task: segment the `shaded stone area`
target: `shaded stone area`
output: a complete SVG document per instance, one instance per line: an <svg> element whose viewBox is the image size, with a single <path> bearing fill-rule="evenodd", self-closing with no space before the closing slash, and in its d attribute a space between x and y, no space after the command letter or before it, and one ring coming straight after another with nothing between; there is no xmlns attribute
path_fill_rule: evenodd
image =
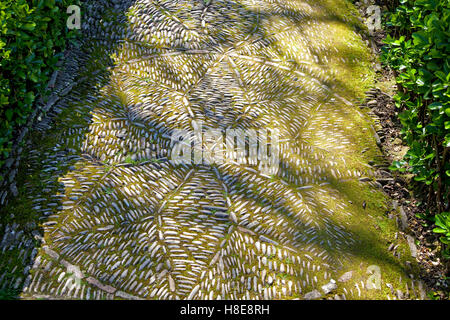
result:
<svg viewBox="0 0 450 320"><path fill-rule="evenodd" d="M19 173L19 196L2 209L2 242L0 246L0 289L4 296L38 299L295 299L421 298L424 294L421 284L415 280L415 265L406 264L408 241L395 236L396 225L384 215L387 210L384 197L373 180L374 171L368 160L380 156L368 117L352 103L370 82L371 73L361 73L370 57L364 44L353 28L358 23L353 9L344 1L118 1L86 1L81 46L72 57L79 67L74 86L34 130L26 149ZM204 129L278 129L280 133L280 169L276 175L262 174L257 165L226 159L223 164L175 165L168 161L172 150L171 135L175 129L193 130L193 121L202 121ZM396 240L396 256L390 255L388 245Z"/></svg>

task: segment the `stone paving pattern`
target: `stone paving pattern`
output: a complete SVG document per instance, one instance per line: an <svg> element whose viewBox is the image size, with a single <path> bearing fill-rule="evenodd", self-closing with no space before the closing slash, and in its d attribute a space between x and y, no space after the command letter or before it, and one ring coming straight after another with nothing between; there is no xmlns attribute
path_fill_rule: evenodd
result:
<svg viewBox="0 0 450 320"><path fill-rule="evenodd" d="M18 291L22 298L121 299L297 299L326 297L336 299L421 297L420 285L402 263L408 254L393 256L384 248L386 239L373 226L384 213L383 197L371 181L374 169L366 162L379 154L370 127L370 120L352 103L371 77L357 72L365 61L363 41L352 28L356 20L345 1L238 0L186 1L167 0L105 1L83 1L83 34L81 46L65 59L71 59L70 77L80 81L37 127L25 151L18 199L0 210L5 216L14 215L15 222L3 222L0 249L0 289ZM277 175L263 175L254 164L243 164L229 159L220 165L173 165L167 159L171 151L170 133L177 128L192 129L193 120L202 122L205 129L278 129L280 133L280 169ZM380 264L382 268L382 289L366 289L367 266ZM344 80L350 77L356 80L356 88ZM407 245L396 233L401 248ZM372 252L363 257L364 248Z"/></svg>

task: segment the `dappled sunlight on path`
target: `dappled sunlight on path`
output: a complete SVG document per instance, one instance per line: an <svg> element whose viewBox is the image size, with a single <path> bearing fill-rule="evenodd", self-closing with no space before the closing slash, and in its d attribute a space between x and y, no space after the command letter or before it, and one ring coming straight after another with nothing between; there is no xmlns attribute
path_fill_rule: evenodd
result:
<svg viewBox="0 0 450 320"><path fill-rule="evenodd" d="M353 299L394 297L386 283L415 297L418 293L405 266L407 243L398 238L400 257L393 257L385 245L395 237L396 225L385 214L389 209L382 193L369 182L374 170L367 162L380 155L370 129L370 119L352 104L371 85L370 54L354 28L358 23L355 12L346 1L140 1L86 1L82 43L80 50L78 78L87 77L62 102L50 128L36 132L26 151L27 156L22 167L20 196L1 211L15 214L19 229L34 224L40 226L43 238L27 245L27 258L18 249L28 233L9 242L1 261L16 261L21 267L13 269L3 264L0 269L0 287L15 289L23 298L126 299L287 299L313 297L318 292L325 297L322 286L352 270L352 278L341 282L327 297ZM255 165L227 159L222 163L174 165L169 159L172 151L171 134L177 129L194 130L194 122L203 124L203 129L279 130L280 165L277 174L265 175ZM380 266L382 285L379 289L367 288L367 268L372 265ZM31 258L32 268L25 266Z"/></svg>

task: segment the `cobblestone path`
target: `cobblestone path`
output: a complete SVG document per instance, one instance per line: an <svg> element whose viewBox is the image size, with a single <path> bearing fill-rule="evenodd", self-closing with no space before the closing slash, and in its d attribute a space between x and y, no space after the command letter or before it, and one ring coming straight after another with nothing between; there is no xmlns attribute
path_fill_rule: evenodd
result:
<svg viewBox="0 0 450 320"><path fill-rule="evenodd" d="M82 37L80 46L65 57L64 76L56 83L62 97L35 128L24 150L18 177L19 196L1 208L0 287L2 294L25 298L118 299L353 299L420 298L423 294L405 236L396 227L397 212L391 208L374 180L375 172L382 159L374 138L372 119L357 107L357 101L370 86L373 78L369 50L357 32L360 23L355 10L344 0L221 0L187 1L168 0L106 1L83 1ZM193 130L197 122L205 129L279 130L279 169L274 175L261 171L257 164L228 159L216 164L173 164L169 159L174 145L170 139L175 129Z"/></svg>

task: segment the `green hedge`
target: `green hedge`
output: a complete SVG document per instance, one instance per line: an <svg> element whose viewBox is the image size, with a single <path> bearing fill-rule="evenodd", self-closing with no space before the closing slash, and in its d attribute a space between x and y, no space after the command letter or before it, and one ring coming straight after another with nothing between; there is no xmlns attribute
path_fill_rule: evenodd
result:
<svg viewBox="0 0 450 320"><path fill-rule="evenodd" d="M0 116L1 120L0 127L0 167L8 156L11 150L13 134L20 126L24 125L33 108L36 98L41 95L45 95L45 88L68 39L72 38L76 33L67 29L66 24L67 17L66 10L69 5L78 3L77 1L67 0L0 0Z"/></svg>
<svg viewBox="0 0 450 320"><path fill-rule="evenodd" d="M450 6L450 0L402 0L394 4L395 10L387 16L387 25L391 35L387 36L382 56L382 60L396 72L396 79L399 89L394 98L397 106L403 111L398 115L403 127L402 132L409 149L403 161L394 162L391 168L395 170L406 171L405 162L409 164L408 169L415 175L415 179L428 187L428 208L436 208L436 215L431 218L435 224L434 232L441 235L440 239L446 246L450 245L450 222L449 203L450 161L449 157L450 139ZM445 258L450 258L450 250L447 248L442 251Z"/></svg>
<svg viewBox="0 0 450 320"><path fill-rule="evenodd" d="M450 0L402 0L387 18L387 24L391 34L386 37L382 58L397 74L396 80L399 86L398 92L394 97L396 104L402 111L398 116L403 126L404 139L409 146L409 150L406 155L404 160L408 162L410 171L415 174L415 180L429 186L429 193L428 202L436 208L438 212L445 211L449 200L450 164L448 150L450 146L450 41ZM394 163L392 169L406 170L402 161Z"/></svg>

